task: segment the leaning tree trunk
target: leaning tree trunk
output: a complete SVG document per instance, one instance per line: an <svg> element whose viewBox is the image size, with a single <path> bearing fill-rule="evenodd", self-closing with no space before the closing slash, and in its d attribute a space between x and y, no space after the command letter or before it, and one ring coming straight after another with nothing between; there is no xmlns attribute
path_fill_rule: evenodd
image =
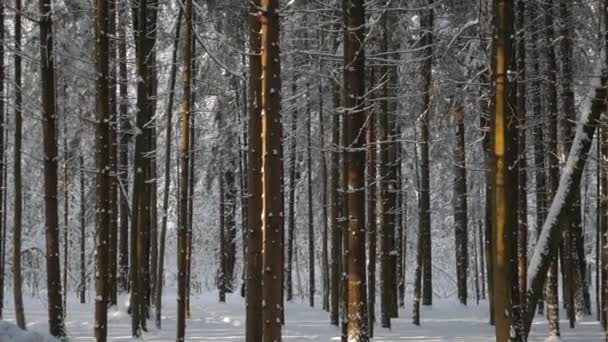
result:
<svg viewBox="0 0 608 342"><path fill-rule="evenodd" d="M528 298L528 305L526 325L526 333L529 333L535 310L545 283L547 273L553 256L557 254L557 249L561 242L562 232L562 224L568 214L567 206L574 198L574 192L580 189L576 186L580 181L592 142L601 114L607 110L605 106L607 75L602 75L600 82L595 83L595 93L591 101L590 111L585 113L577 124L576 135L571 147L566 165L560 179L558 188L549 209L547 217L543 224L542 230L529 265L528 283L529 287L527 294ZM600 72L597 67L596 74Z"/></svg>
<svg viewBox="0 0 608 342"><path fill-rule="evenodd" d="M13 279L13 293L16 323L22 329L26 328L23 303L22 286L21 254L22 228L22 176L21 167L22 163L21 159L22 137L22 95L21 72L22 65L21 58L21 0L15 0L14 35L15 42L14 47L15 51L14 58L15 101L14 103L15 113L14 160L14 169L13 173L14 187L13 250L13 263L12 267Z"/></svg>
<svg viewBox="0 0 608 342"><path fill-rule="evenodd" d="M110 133L109 82L109 47L108 24L108 3L103 0L96 0L96 69L97 73L96 88L96 132L95 136L96 146L96 251L96 273L95 322L95 337L97 341L107 341L107 317L109 265L109 247L108 242L110 237L111 193L110 154L111 148Z"/></svg>
<svg viewBox="0 0 608 342"><path fill-rule="evenodd" d="M58 156L57 152L56 105L54 59L53 45L52 12L51 0L40 0L41 15L39 25L40 29L41 77L43 130L44 155L45 211L46 239L48 314L49 318L49 328L50 334L56 337L65 337L65 331L63 317L62 286L60 277L61 273L60 269L57 188L58 177L57 172L57 164Z"/></svg>

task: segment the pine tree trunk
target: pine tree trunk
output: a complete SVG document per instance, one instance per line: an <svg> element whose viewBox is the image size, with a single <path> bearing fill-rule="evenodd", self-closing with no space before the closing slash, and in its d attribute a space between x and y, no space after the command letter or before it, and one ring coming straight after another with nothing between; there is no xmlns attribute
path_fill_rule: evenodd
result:
<svg viewBox="0 0 608 342"><path fill-rule="evenodd" d="M330 323L335 326L339 326L340 287L341 271L340 259L342 254L341 249L341 230L340 217L341 213L339 188L340 186L340 151L339 149L341 136L340 133L340 115L338 109L341 105L341 101L339 86L337 82L333 86L333 102L334 112L332 115L331 126L332 144L333 148L330 161L331 185L330 199L331 205L331 248L332 252L331 265L331 284Z"/></svg>
<svg viewBox="0 0 608 342"><path fill-rule="evenodd" d="M171 156L172 134L172 123L175 88L177 68L177 54L183 14L183 9L180 7L176 25L173 51L172 54L169 87L169 96L165 113L166 121L166 130L164 182L163 202L163 206L161 228L159 242L159 249L157 273L155 288L156 292L155 296L156 326L159 330L162 325L162 291L164 276L164 262L167 226L169 203L169 197L171 177Z"/></svg>
<svg viewBox="0 0 608 342"><path fill-rule="evenodd" d="M14 35L15 42L14 47L15 51L14 58L15 100L14 104L15 112L14 162L14 169L13 173L14 185L14 212L13 223L14 227L13 234L13 263L12 267L13 281L13 293L16 323L22 329L26 328L23 303L22 286L21 248L22 234L22 178L21 167L22 163L21 159L22 137L22 94L21 71L22 66L21 57L21 0L15 0Z"/></svg>
<svg viewBox="0 0 608 342"><path fill-rule="evenodd" d="M85 180L85 173L84 169L85 165L84 160L83 147L80 147L79 159L80 173L80 273L79 292L80 304L86 304L86 213Z"/></svg>
<svg viewBox="0 0 608 342"><path fill-rule="evenodd" d="M118 137L117 95L117 77L116 72L117 68L117 52L115 39L109 40L109 80L108 78L109 95L110 127L111 131L110 142L110 168L112 175L110 193L111 205L110 226L109 233L110 237L109 244L109 265L108 288L108 297L109 305L115 306L117 303L117 274L118 262L117 258L118 240L118 192L120 188L120 184L117 178L118 172L118 148L119 144ZM116 19L117 15L115 2L110 1L108 4L108 35L111 37L116 37Z"/></svg>
<svg viewBox="0 0 608 342"><path fill-rule="evenodd" d="M319 125L321 152L320 161L322 184L322 225L323 225L322 240L322 310L329 312L329 286L330 279L328 240L329 227L328 224L329 217L328 208L328 194L331 190L328 186L327 150L325 142L324 106L323 101L323 83L320 79L318 88L319 102ZM321 62L319 60L319 70L321 73L322 67Z"/></svg>
<svg viewBox="0 0 608 342"><path fill-rule="evenodd" d="M3 316L4 298L4 284L5 274L4 269L5 265L4 261L5 249L4 243L6 239L6 223L4 219L6 212L5 202L7 197L6 190L7 185L5 179L7 173L5 147L5 130L7 118L5 120L5 92L4 88L5 76L5 68L4 63L0 63L0 221L0 277L0 320ZM4 42L5 33L4 22L4 1L0 1L0 41ZM4 47L3 44L0 48L0 60L4 62Z"/></svg>
<svg viewBox="0 0 608 342"><path fill-rule="evenodd" d="M261 112L262 107L261 92L261 61L259 52L261 51L261 38L259 34L261 27L260 17L251 15L248 20L250 52L253 52L249 55L248 124L248 148L247 183L248 187L247 210L247 257L246 304L246 342L257 342L262 341L263 333L263 322L261 313L262 307L262 229L260 215L262 208L262 184L261 180L262 156L262 145L260 133L262 129ZM260 0L252 0L250 4L252 13L257 13L257 9L260 4Z"/></svg>
<svg viewBox="0 0 608 342"><path fill-rule="evenodd" d="M293 109L291 117L291 127L289 166L288 164L289 170L288 207L289 213L287 227L288 231L287 244L287 263L285 272L286 280L285 284L286 288L286 300L290 302L293 298L293 282L292 278L293 270L293 258L294 250L295 228L296 193L296 186L298 181L297 176L299 174L296 169L298 164L297 149L297 117L298 112L296 108ZM291 90L294 97L297 91L297 81L294 75L294 78Z"/></svg>
<svg viewBox="0 0 608 342"><path fill-rule="evenodd" d="M433 40L434 12L433 8L434 0L428 0L428 8L423 11L421 19L421 25L422 35L420 43L422 51L422 59L420 69L420 75L422 79L422 101L423 103L422 112L419 117L420 151L420 209L419 207L420 216L419 223L422 236L422 276L423 280L422 295L422 305L432 305L432 254L431 231L430 194L430 176L429 153L430 147L429 124L429 119L431 112L432 71L433 57Z"/></svg>
<svg viewBox="0 0 608 342"><path fill-rule="evenodd" d="M283 234L284 228L283 169L282 126L280 121L281 105L281 74L279 32L280 25L278 12L279 0L261 0L260 4L263 10L260 14L261 26L261 54L260 58L261 70L261 78L262 140L262 229L263 239L262 258L263 280L262 299L265 304L261 308L264 324L263 342L281 341L281 336L283 312Z"/></svg>
<svg viewBox="0 0 608 342"><path fill-rule="evenodd" d="M518 0L517 4L516 27L517 32L516 47L516 57L517 77L516 82L517 90L516 113L518 120L519 131L518 134L518 162L519 176L518 203L517 250L518 264L517 268L518 272L517 283L519 303L514 303L518 308L519 315L514 323L520 337L523 333L523 324L522 317L525 317L526 300L527 276L528 215L527 200L527 155L526 140L527 104L526 100L527 90L526 83L527 79L526 72L526 22L525 18L526 12L526 2L522 0Z"/></svg>
<svg viewBox="0 0 608 342"><path fill-rule="evenodd" d="M517 288L513 288L513 278L517 273L516 249L517 245L516 232L517 223L518 169L516 162L518 158L518 136L516 118L513 110L515 95L515 88L507 77L507 70L515 70L515 62L513 48L514 31L513 27L514 11L513 5L510 1L502 0L495 0L495 6L496 10L494 14L495 29L492 60L494 93L492 100L493 170L493 228L492 236L494 251L493 280L494 290L494 305L496 324L496 341L509 341L516 309L511 303L517 302Z"/></svg>
<svg viewBox="0 0 608 342"><path fill-rule="evenodd" d="M367 180L366 191L367 198L366 219L368 247L368 265L367 272L368 278L368 299L367 308L369 337L373 339L374 333L376 293L376 265L377 243L376 239L377 223L376 208L377 210L377 189L376 185L377 179L377 153L376 126L377 116L373 108L368 115L366 130L366 142L367 146L366 153L366 176ZM372 67L369 85L371 88L375 87L374 69ZM371 98L368 100L373 103L375 94L372 91Z"/></svg>
<svg viewBox="0 0 608 342"><path fill-rule="evenodd" d="M129 224L130 210L128 200L128 179L129 167L128 157L130 133L130 124L128 116L128 79L127 62L126 23L123 15L120 14L118 26L118 63L119 73L118 77L119 91L119 116L120 134L118 164L120 188L119 189L119 208L120 214L119 237L119 244L118 277L117 281L118 291L123 294L129 291Z"/></svg>
<svg viewBox="0 0 608 342"><path fill-rule="evenodd" d="M46 236L47 280L49 327L50 334L56 337L61 337L65 336L63 317L62 291L59 250L58 208L57 199L57 185L58 181L57 168L56 106L54 56L53 49L53 34L51 12L52 14L51 0L40 0L41 19L39 23L40 31L41 74L42 106L44 153L45 215Z"/></svg>
<svg viewBox="0 0 608 342"><path fill-rule="evenodd" d="M96 69L97 73L96 88L96 273L95 322L95 337L97 341L107 341L107 308L109 291L108 287L109 267L109 240L111 232L109 231L111 210L111 191L110 158L111 148L110 133L109 82L109 48L108 25L108 5L106 1L96 0Z"/></svg>
<svg viewBox="0 0 608 342"><path fill-rule="evenodd" d="M63 190L64 208L63 217L64 221L63 234L63 282L64 290L62 294L62 299L64 310L64 320L67 315L67 298L68 288L67 284L69 265L68 261L69 259L69 185L69 169L68 165L69 159L67 132L67 116L64 121L63 130L63 148L64 146L63 155Z"/></svg>
<svg viewBox="0 0 608 342"><path fill-rule="evenodd" d="M422 290L423 247L423 235L420 223L420 219L422 215L421 210L422 207L421 202L422 200L420 194L421 182L421 178L419 166L419 143L416 143L415 148L415 155L414 159L415 165L416 185L418 204L418 215L419 221L417 238L416 257L416 264L414 272L413 310L412 317L412 324L420 326L421 322L420 323L421 317L420 310Z"/></svg>
<svg viewBox="0 0 608 342"><path fill-rule="evenodd" d="M181 342L185 341L186 298L187 287L187 274L188 262L187 258L188 238L188 187L189 181L190 131L189 127L190 123L191 107L192 58L193 58L192 48L193 30L192 26L193 8L192 0L187 0L185 9L186 29L185 41L183 53L183 73L182 80L183 84L182 101L181 132L180 155L181 162L180 179L180 192L179 196L180 204L179 210L178 247L178 290L177 313L177 326L176 341Z"/></svg>
<svg viewBox="0 0 608 342"><path fill-rule="evenodd" d="M454 196L453 200L454 212L456 261L458 298L461 304L466 305L468 292L467 290L468 272L468 236L467 227L468 223L467 214L467 192L466 171L464 109L459 103L455 103L453 110L453 117L456 128L454 150Z"/></svg>
<svg viewBox="0 0 608 342"><path fill-rule="evenodd" d="M219 270L218 283L219 301L224 304L226 300L226 253L225 222L225 217L226 213L225 206L225 184L223 170L220 170L219 178Z"/></svg>
<svg viewBox="0 0 608 342"><path fill-rule="evenodd" d="M307 202L308 216L308 236L309 286L309 305L314 308L314 298L316 290L315 281L315 244L314 223L313 206L312 183L312 143L311 139L312 131L311 125L312 117L310 99L310 86L307 82L306 87L306 97L307 101L306 108L306 133L307 145L306 154L307 168L306 172L307 182Z"/></svg>

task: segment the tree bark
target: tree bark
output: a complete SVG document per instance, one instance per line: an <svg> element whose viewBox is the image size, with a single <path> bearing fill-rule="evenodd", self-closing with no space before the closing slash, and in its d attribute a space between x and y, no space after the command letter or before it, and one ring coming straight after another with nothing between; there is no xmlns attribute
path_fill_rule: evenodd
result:
<svg viewBox="0 0 608 342"><path fill-rule="evenodd" d="M261 111L262 107L261 94L261 41L260 37L261 23L259 15L249 15L248 22L248 33L250 52L249 58L248 131L248 148L247 183L248 187L247 210L247 255L246 304L246 342L257 342L262 341L263 334L262 305L262 229L260 215L262 208L262 178L261 173L262 163L262 144L261 140L262 124ZM250 5L250 13L258 13L257 9L260 4L260 0L251 0Z"/></svg>
<svg viewBox="0 0 608 342"><path fill-rule="evenodd" d="M85 186L84 153L81 145L79 154L80 176L80 272L79 293L80 303L82 304L86 303L86 207Z"/></svg>
<svg viewBox="0 0 608 342"><path fill-rule="evenodd" d="M468 242L468 234L467 227L468 223L467 214L467 192L466 171L464 109L459 103L454 103L453 116L456 128L456 142L454 145L454 197L453 201L454 211L455 237L457 281L457 285L458 297L461 304L465 305L467 304Z"/></svg>
<svg viewBox="0 0 608 342"><path fill-rule="evenodd" d="M510 341L511 331L516 314L516 308L512 304L516 302L517 290L513 289L513 277L517 271L517 262L515 256L517 244L516 234L517 220L517 210L518 170L516 162L518 157L518 134L514 110L515 88L507 76L508 70L515 70L515 61L513 51L514 30L513 26L514 12L513 4L509 1L503 0L496 0L494 17L495 23L495 29L492 61L494 93L492 100L493 117L492 122L493 148L493 208L492 215L494 228L492 237L494 250L493 282L494 307L496 323L495 331L497 341Z"/></svg>
<svg viewBox="0 0 608 342"><path fill-rule="evenodd" d="M364 145L366 136L359 133L363 131L365 120L365 84L364 80L365 70L363 43L365 34L365 5L363 0L346 0L344 4L344 65L349 67L344 68L343 80L344 84L343 94L345 113L346 182L348 190L345 194L347 201L347 211L345 215L347 219L345 240L347 262L346 266L347 282L346 294L347 302L346 312L347 324L347 340L360 342L369 341L366 316L367 312L366 306L367 300L365 265L366 260L365 249L365 153Z"/></svg>
<svg viewBox="0 0 608 342"><path fill-rule="evenodd" d="M183 15L183 9L180 7L176 25L173 51L172 54L169 87L169 96L165 115L166 119L165 167L164 178L163 206L160 239L156 284L155 288L156 292L155 297L156 325L159 330L162 325L162 291L164 276L164 261L169 202L169 197L171 177L171 158L173 106L175 94L175 88L177 68L177 55Z"/></svg>
<svg viewBox="0 0 608 342"><path fill-rule="evenodd" d="M367 146L366 151L366 176L367 180L366 191L367 200L366 217L368 248L368 262L367 266L368 286L368 298L367 308L369 337L373 339L374 333L376 293L376 267L377 241L376 237L377 225L377 217L376 213L377 207L377 154L376 125L377 117L374 106L371 106L366 125L366 142ZM375 85L374 69L372 67L369 87L373 89ZM374 103L375 93L371 92L369 102Z"/></svg>
<svg viewBox="0 0 608 342"><path fill-rule="evenodd" d="M193 28L192 24L193 10L192 0L187 0L185 9L186 29L183 57L183 70L182 83L183 81L181 128L182 133L181 137L180 150L181 167L180 174L180 189L179 200L180 200L178 228L178 288L177 311L177 321L176 342L185 342L186 297L187 285L187 272L188 262L187 258L188 238L187 234L188 212L188 185L189 181L190 131L191 100L192 62L193 55L191 42L193 38Z"/></svg>
<svg viewBox="0 0 608 342"><path fill-rule="evenodd" d="M26 329L26 324L23 305L22 284L21 250L22 232L22 176L21 167L22 163L21 159L22 137L22 95L21 70L22 66L21 57L21 0L15 0L14 35L15 42L14 47L15 51L14 58L15 100L14 104L15 112L14 160L14 169L13 173L14 185L14 213L13 222L14 226L13 235L13 263L12 267L13 279L13 293L16 323L22 329Z"/></svg>
<svg viewBox="0 0 608 342"><path fill-rule="evenodd" d="M261 0L260 4L263 10L260 14L261 28L261 54L260 58L261 70L261 80L260 91L261 95L262 135L262 252L263 285L262 297L265 304L262 308L262 315L264 322L263 342L281 341L281 335L283 312L283 227L284 199L283 168L282 127L280 119L281 105L281 74L279 32L280 23L278 10L279 6L279 0Z"/></svg>
<svg viewBox="0 0 608 342"><path fill-rule="evenodd" d="M57 172L57 146L55 78L53 43L52 14L51 0L39 0L41 14L39 23L40 33L41 77L43 130L44 154L45 214L46 235L47 283L49 326L50 334L56 337L65 337L65 331L63 317L62 289L60 268L57 190L58 177Z"/></svg>
<svg viewBox="0 0 608 342"><path fill-rule="evenodd" d="M95 337L97 341L107 341L107 308L109 291L108 287L109 267L109 247L108 242L110 237L111 193L110 157L111 145L110 137L109 78L109 70L108 3L103 0L96 0L95 28L96 44L96 69L97 73L96 88L96 205L96 272L95 323Z"/></svg>
<svg viewBox="0 0 608 342"><path fill-rule="evenodd" d="M422 51L422 59L420 67L420 74L422 78L422 101L423 103L422 112L419 117L420 151L420 194L419 225L422 236L422 276L423 280L422 295L422 305L432 305L432 254L431 231L430 194L430 176L429 153L430 148L429 125L429 119L431 111L432 72L433 56L433 40L434 12L433 8L434 0L428 0L428 8L423 11L421 19L421 26L422 34L420 44Z"/></svg>

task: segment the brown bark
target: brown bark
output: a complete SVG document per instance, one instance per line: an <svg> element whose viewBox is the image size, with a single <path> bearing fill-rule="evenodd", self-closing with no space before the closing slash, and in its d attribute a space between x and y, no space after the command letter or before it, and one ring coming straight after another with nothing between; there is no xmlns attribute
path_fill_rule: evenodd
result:
<svg viewBox="0 0 608 342"><path fill-rule="evenodd" d="M347 284L346 293L347 305L346 309L347 327L347 341L365 342L369 340L367 328L366 311L367 297L365 266L366 259L365 252L365 151L364 147L365 136L359 133L363 131L365 120L365 84L364 79L365 69L363 43L365 32L365 6L363 0L349 0L344 2L344 20L345 24L344 39L344 71L343 78L344 86L343 93L345 113L345 139L347 148L345 156L346 160L346 182L348 191L345 195L347 199L347 211L345 215L347 219L347 231L345 244Z"/></svg>
<svg viewBox="0 0 608 342"><path fill-rule="evenodd" d="M57 172L57 146L55 78L53 44L52 11L51 0L39 0L41 14L39 23L40 33L41 74L42 104L44 155L45 213L46 238L47 280L49 327L50 334L56 337L65 337L63 314L62 290L60 265L57 190L58 177Z"/></svg>
<svg viewBox="0 0 608 342"><path fill-rule="evenodd" d="M261 123L262 143L262 257L263 280L262 298L265 303L262 307L262 314L264 327L263 342L273 342L281 341L281 333L283 313L283 219L284 208L283 197L283 168L282 127L280 119L281 103L281 74L279 34L279 0L261 0L260 5L263 10L260 14L261 54L260 58L261 70L261 83L260 87L262 124Z"/></svg>
<svg viewBox="0 0 608 342"><path fill-rule="evenodd" d="M262 129L261 112L261 62L260 57L261 47L260 34L261 24L259 16L252 13L257 13L257 8L260 4L260 0L252 0L248 24L248 33L250 48L249 62L248 127L248 148L247 183L248 187L247 210L247 255L246 304L246 342L257 342L262 341L263 331L262 315L260 315L262 308L262 243L262 230L260 216L262 209L261 195L262 191L261 173L262 149L261 134Z"/></svg>
<svg viewBox="0 0 608 342"><path fill-rule="evenodd" d="M514 9L513 5L510 1L502 0L495 0L495 26L492 62L494 91L492 102L493 117L492 121L493 151L493 224L494 270L493 274L495 323L496 341L510 341L511 331L517 312L513 304L517 302L518 291L513 289L513 277L517 271L517 262L515 256L517 244L516 233L517 222L518 170L516 162L518 157L518 134L514 109L515 87L507 76L508 70L515 70L515 60L513 52L514 28L513 29Z"/></svg>
<svg viewBox="0 0 608 342"><path fill-rule="evenodd" d="M103 0L96 0L96 7L95 28L96 38L96 70L97 74L96 87L96 207L96 273L95 322L95 337L97 341L107 341L107 308L109 291L108 280L110 274L109 255L109 247L111 211L111 178L110 171L111 135L109 122L110 118L109 97L109 50L108 23L109 19L107 2Z"/></svg>
<svg viewBox="0 0 608 342"><path fill-rule="evenodd" d="M367 146L366 153L366 176L367 180L366 189L367 203L366 214L367 237L368 243L368 265L367 269L368 283L368 301L367 305L368 311L368 321L369 337L373 339L374 333L375 313L376 291L376 265L377 243L376 239L377 223L377 218L376 214L377 206L377 188L376 184L377 178L377 154L376 125L377 117L373 104L366 121L366 142ZM370 80L369 84L371 88L375 87L374 69L372 67ZM374 104L374 94L372 91L370 102Z"/></svg>
<svg viewBox="0 0 608 342"><path fill-rule="evenodd" d="M181 130L180 157L181 161L180 180L180 192L179 197L180 205L179 209L178 234L178 290L177 313L177 323L176 342L185 342L186 297L187 285L187 272L188 262L187 258L188 238L187 236L188 206L189 161L190 131L189 127L191 111L191 99L192 61L193 55L191 42L193 38L192 26L193 8L192 0L187 0L185 9L186 29L183 57L183 74L182 78L183 86L183 92L181 124Z"/></svg>

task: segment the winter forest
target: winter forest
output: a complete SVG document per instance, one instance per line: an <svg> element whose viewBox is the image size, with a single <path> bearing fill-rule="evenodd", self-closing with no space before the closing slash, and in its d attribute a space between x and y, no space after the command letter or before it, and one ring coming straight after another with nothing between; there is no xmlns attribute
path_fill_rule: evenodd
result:
<svg viewBox="0 0 608 342"><path fill-rule="evenodd" d="M253 342L304 341L474 341L520 342L531 341L608 341L608 0L0 0L0 341L238 341Z"/></svg>

